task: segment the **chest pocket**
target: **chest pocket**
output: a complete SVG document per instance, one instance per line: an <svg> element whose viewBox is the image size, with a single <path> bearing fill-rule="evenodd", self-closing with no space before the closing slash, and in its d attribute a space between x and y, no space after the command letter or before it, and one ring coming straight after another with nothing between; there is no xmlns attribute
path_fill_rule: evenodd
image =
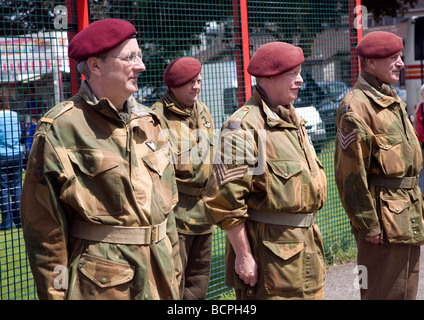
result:
<svg viewBox="0 0 424 320"><path fill-rule="evenodd" d="M79 149L75 150L68 150L67 153L74 169L75 176L71 178L66 188L65 198L70 205L75 206L77 210L83 210L85 214L94 216L101 215L119 215L122 211L122 201L121 194L124 189L124 180L121 176L121 170L119 169L120 159L117 155L111 152L97 149Z"/></svg>
<svg viewBox="0 0 424 320"><path fill-rule="evenodd" d="M379 165L381 169L385 175L398 175L404 173L406 169L405 164L402 158L402 135L389 135L385 134L383 135L379 135L375 137L377 145L375 156Z"/></svg>
<svg viewBox="0 0 424 320"><path fill-rule="evenodd" d="M151 212L165 213L165 214L169 213L176 202L175 196L177 195L174 169L170 161L169 156L170 149L168 145L155 152L149 154L143 158L143 161L147 167L152 180L153 187L152 188L152 204ZM154 218L152 216L152 222L155 223Z"/></svg>
<svg viewBox="0 0 424 320"><path fill-rule="evenodd" d="M269 171L267 186L268 192L268 196L267 194L269 205L271 210L289 212L297 212L301 207L302 181L301 173L302 169L300 162L280 160L267 160Z"/></svg>
<svg viewBox="0 0 424 320"><path fill-rule="evenodd" d="M270 209L277 211L289 213L304 212L313 212L319 209L321 205L324 192L319 188L322 188L309 170L302 167L301 163L296 161L280 160L267 160L269 171L268 181L267 184Z"/></svg>

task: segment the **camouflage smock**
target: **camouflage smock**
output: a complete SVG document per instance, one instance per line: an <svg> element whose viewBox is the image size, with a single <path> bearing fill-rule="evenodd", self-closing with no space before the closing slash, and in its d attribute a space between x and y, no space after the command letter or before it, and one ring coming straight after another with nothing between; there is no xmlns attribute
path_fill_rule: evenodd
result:
<svg viewBox="0 0 424 320"><path fill-rule="evenodd" d="M206 190L206 208L212 219L221 229L227 230L244 223L246 228L253 256L258 264L259 275L256 290L256 299L323 299L325 273L322 238L318 226L314 224L307 228L291 227L254 221L248 218L250 210L278 215L282 213L315 213L322 208L326 199L326 179L324 171L305 130L305 121L296 115L299 128L277 116L265 103L256 88L251 98L224 123L221 133L219 151L214 162L213 171ZM227 244L226 273L226 284L242 290L244 284L234 271L235 253L228 240Z"/></svg>
<svg viewBox="0 0 424 320"><path fill-rule="evenodd" d="M357 83L341 102L336 115L336 124L337 132L335 158L335 175L341 201L351 221L352 227L352 232L357 233L362 237L371 237L381 234L382 238L392 243L417 244L422 244L424 240L422 197L420 190L416 183L416 179L422 166L422 157L420 145L415 131L407 116L406 106L393 89L392 96L383 94L359 75ZM395 184L400 182L400 178L406 178L414 185L406 188L382 186L383 182L373 182L376 176L380 179L392 178Z"/></svg>
<svg viewBox="0 0 424 320"><path fill-rule="evenodd" d="M168 89L162 98L152 105L151 109L159 116L162 128L165 134L165 138L170 141L177 183L179 194L179 200L174 210L178 233L192 235L197 235L211 233L214 227L205 219L204 194L204 189L212 168L212 164L214 131L213 121L209 111L206 105L200 101L195 102L193 108L183 108Z"/></svg>
<svg viewBox="0 0 424 320"><path fill-rule="evenodd" d="M40 299L179 299L178 289L181 273L181 265L175 221L172 210L178 199L174 171L169 158L169 145L159 140L160 128L158 119L131 97L126 101L132 105L131 120L126 124L107 99L98 100L81 88L77 95L53 108L40 120L31 151L22 193L22 206L23 230L29 259ZM69 235L73 222L77 220L94 224L128 227L148 226L162 223L168 217L165 238L156 243L141 245L107 243L76 238ZM69 268L68 281L63 280L63 268Z"/></svg>

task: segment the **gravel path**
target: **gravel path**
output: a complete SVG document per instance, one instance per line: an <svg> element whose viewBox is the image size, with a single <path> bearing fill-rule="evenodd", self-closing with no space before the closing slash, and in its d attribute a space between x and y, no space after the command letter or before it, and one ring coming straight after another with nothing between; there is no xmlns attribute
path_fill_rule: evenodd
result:
<svg viewBox="0 0 424 320"><path fill-rule="evenodd" d="M357 279L358 275L356 270L354 270L357 265L356 262L350 262L348 263L332 267L327 270L327 276L325 288L325 300L359 300L360 298L359 289L356 289L354 284ZM419 286L417 296L417 300L424 300L424 246L421 247L420 266L420 271Z"/></svg>

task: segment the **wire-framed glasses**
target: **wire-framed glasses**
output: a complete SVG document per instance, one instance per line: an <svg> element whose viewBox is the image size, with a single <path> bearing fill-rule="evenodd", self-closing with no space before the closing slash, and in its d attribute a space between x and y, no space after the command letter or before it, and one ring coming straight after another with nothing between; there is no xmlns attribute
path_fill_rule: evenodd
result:
<svg viewBox="0 0 424 320"><path fill-rule="evenodd" d="M137 57L142 61L142 56L143 58L142 52L140 51L137 53L133 51L130 51L127 57L114 56L110 56L108 57L116 58L121 60L126 61L131 65L134 65L136 61Z"/></svg>

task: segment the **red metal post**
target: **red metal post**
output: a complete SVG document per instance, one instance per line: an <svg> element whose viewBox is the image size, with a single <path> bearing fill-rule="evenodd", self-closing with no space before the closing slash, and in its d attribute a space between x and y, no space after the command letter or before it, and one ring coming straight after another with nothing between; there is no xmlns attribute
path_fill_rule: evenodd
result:
<svg viewBox="0 0 424 320"><path fill-rule="evenodd" d="M78 32L84 29L89 23L88 0L67 0L66 3L67 7L68 19L68 23L72 24L77 23L77 28ZM71 79L72 93L73 95L77 93L78 89L78 85L77 72L75 60L71 59L70 64ZM73 36L77 33L72 30L68 30L68 45L71 40ZM74 15L74 10L76 4L76 18ZM81 82L84 78L81 74Z"/></svg>
<svg viewBox="0 0 424 320"><path fill-rule="evenodd" d="M235 54L235 58L237 74L237 81L238 85L237 90L238 107L242 106L247 99L251 97L251 83L250 76L247 72L247 66L250 59L248 32L247 5L246 0L233 0L233 24L235 32L234 31ZM243 89L245 89L245 93L243 96Z"/></svg>
<svg viewBox="0 0 424 320"><path fill-rule="evenodd" d="M355 51L356 44L362 39L362 10L360 10L361 6L361 0L350 0L349 3L349 15L350 37L350 48L351 60L350 58L351 66L351 84L352 86L356 83L358 75L360 72L360 63Z"/></svg>
<svg viewBox="0 0 424 320"><path fill-rule="evenodd" d="M362 9L360 9L359 8L361 8L361 0L356 0L356 6L358 9L357 11L356 12L357 23L360 24L361 27L357 29L357 43L359 43L361 41L362 37L362 28L363 24L362 17ZM361 68L359 57L358 58L358 71L360 74ZM367 17L364 18L367 19Z"/></svg>
<svg viewBox="0 0 424 320"><path fill-rule="evenodd" d="M243 69L244 80L245 92L245 100L249 99L252 95L251 86L251 76L248 74L247 69L250 59L250 53L249 38L248 25L247 2L247 0L240 0L240 13L241 21L242 43Z"/></svg>
<svg viewBox="0 0 424 320"><path fill-rule="evenodd" d="M80 31L82 30L89 25L89 15L88 4L88 0L77 0L77 9L78 27L78 31Z"/></svg>

